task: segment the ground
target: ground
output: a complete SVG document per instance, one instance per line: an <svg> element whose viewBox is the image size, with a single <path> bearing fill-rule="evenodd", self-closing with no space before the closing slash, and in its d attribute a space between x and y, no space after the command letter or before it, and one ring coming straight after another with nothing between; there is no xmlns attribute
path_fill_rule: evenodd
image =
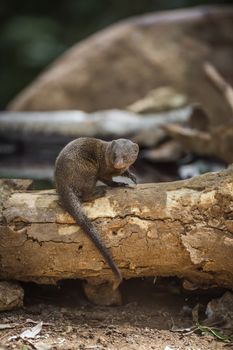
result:
<svg viewBox="0 0 233 350"><path fill-rule="evenodd" d="M35 349L39 350L58 349L94 349L98 350L111 349L129 349L180 350L185 349L189 350L228 349L233 349L233 345L221 342L209 335L203 335L196 333L185 335L179 332L174 332L175 329L193 326L192 309L198 302L204 311L208 301L224 294L220 290L209 292L185 292L181 289L179 281L172 279L163 279L158 281L137 279L125 282L122 287L124 305L115 307L94 306L88 302L83 294L79 283L71 281L63 283L58 287L39 286L25 284L25 307L19 310L1 313L1 324L9 324L16 327L0 330L0 349L18 349L22 350ZM26 340L18 338L9 341L10 337L19 335L24 330L34 326L39 321L43 321L42 329L37 338Z"/></svg>

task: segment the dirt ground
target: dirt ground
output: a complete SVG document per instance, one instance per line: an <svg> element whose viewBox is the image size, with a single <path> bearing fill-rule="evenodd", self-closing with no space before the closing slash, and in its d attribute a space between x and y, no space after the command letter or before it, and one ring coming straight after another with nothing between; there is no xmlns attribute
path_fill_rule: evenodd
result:
<svg viewBox="0 0 233 350"><path fill-rule="evenodd" d="M193 325L192 316L192 309L198 302L204 311L208 301L222 295L224 291L192 292L186 293L181 289L179 280L169 278L160 280L154 284L152 279L142 280L131 280L123 283L122 290L124 301L124 306L112 307L94 306L87 301L78 282L72 281L67 281L58 287L38 286L25 283L25 305L22 309L9 312L5 312L0 314L1 324L8 324L15 328L0 329L0 349L17 349L24 350L35 349L39 350L60 349L94 349L98 350L107 349L125 349L184 350L233 349L233 345L221 342L212 336L198 333L184 334L173 330L179 328L189 327ZM23 331L34 326L43 320L42 330L35 339L23 340L19 338L10 339L10 337L19 335Z"/></svg>

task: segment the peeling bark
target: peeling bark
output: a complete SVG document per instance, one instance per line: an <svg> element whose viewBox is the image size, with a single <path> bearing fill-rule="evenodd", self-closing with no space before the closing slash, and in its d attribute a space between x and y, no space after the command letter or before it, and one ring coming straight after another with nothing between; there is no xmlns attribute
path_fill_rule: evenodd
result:
<svg viewBox="0 0 233 350"><path fill-rule="evenodd" d="M96 225L103 239L121 270L123 277L127 278L158 275L167 276L175 275L195 283L206 285L215 285L233 288L233 168L231 167L225 171L218 173L211 173L196 177L189 180L167 183L138 185L134 188L109 189L105 197L83 205L88 216ZM59 204L55 191L21 191L15 190L9 194L8 199L4 201L0 225L0 278L43 283L54 283L58 280L72 278L103 281L112 278L112 273L92 243Z"/></svg>

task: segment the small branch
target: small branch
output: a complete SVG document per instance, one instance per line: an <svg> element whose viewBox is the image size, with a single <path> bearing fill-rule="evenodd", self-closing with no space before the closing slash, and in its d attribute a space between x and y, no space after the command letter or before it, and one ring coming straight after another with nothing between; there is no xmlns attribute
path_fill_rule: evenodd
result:
<svg viewBox="0 0 233 350"><path fill-rule="evenodd" d="M207 76L211 81L218 89L221 92L231 108L231 109L233 113L233 89L231 85L225 80L211 63L207 62L204 65L204 70Z"/></svg>

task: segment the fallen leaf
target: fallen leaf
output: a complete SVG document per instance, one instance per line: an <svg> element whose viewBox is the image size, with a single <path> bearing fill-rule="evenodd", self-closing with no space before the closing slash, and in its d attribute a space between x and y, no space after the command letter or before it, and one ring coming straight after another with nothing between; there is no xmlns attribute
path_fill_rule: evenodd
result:
<svg viewBox="0 0 233 350"><path fill-rule="evenodd" d="M23 339L28 338L34 338L41 332L43 324L43 321L41 321L41 322L37 324L37 325L33 327L28 329L21 333L19 337Z"/></svg>

